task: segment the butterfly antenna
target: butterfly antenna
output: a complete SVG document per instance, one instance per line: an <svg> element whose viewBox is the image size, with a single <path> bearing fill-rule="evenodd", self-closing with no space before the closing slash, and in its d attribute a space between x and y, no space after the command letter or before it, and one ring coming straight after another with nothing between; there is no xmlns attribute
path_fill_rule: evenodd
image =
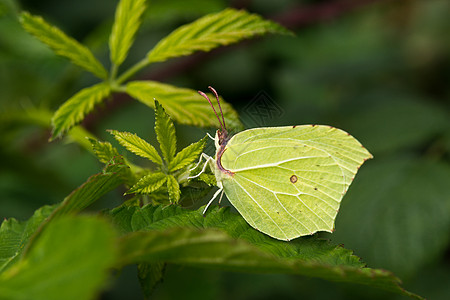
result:
<svg viewBox="0 0 450 300"><path fill-rule="evenodd" d="M225 132L224 124L222 124L222 123L219 116L216 111L211 101L207 95L203 92L202 91L198 91L198 93L206 99L207 99L215 114L219 122L220 126L223 132L224 130ZM219 106L220 108L220 105Z"/></svg>
<svg viewBox="0 0 450 300"><path fill-rule="evenodd" d="M225 128L226 131L225 119L224 121L224 116L220 103L219 97L217 92L213 87L209 86L207 87L212 91L215 96L221 113L223 123L223 127Z"/></svg>

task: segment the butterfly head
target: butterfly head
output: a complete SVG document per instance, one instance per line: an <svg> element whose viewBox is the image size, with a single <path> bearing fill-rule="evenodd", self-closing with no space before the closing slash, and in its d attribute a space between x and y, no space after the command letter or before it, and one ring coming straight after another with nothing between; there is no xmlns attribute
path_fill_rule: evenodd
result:
<svg viewBox="0 0 450 300"><path fill-rule="evenodd" d="M227 143L229 139L228 132L225 130L218 129L216 132L215 137L215 145L216 149L223 148Z"/></svg>

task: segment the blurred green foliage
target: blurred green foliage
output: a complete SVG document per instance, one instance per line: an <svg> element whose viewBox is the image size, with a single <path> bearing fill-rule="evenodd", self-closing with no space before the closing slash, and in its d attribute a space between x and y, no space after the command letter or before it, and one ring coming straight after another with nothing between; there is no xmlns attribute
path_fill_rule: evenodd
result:
<svg viewBox="0 0 450 300"><path fill-rule="evenodd" d="M233 104L247 127L298 124L328 124L347 130L372 152L375 158L364 166L343 201L334 234L323 236L352 250L371 266L391 270L401 277L406 288L430 299L449 299L450 259L449 253L450 219L450 38L448 34L450 3L444 0L378 1L357 7L335 5L341 1L255 1L243 2L250 11L276 18L281 23L297 13L298 19L290 25L297 37L269 37L186 59L159 64L141 74L142 78L160 80L195 89L213 85L227 101ZM80 89L95 82L94 78L58 57L22 29L17 19L18 10L25 9L41 16L92 48L101 62L108 61L107 43L116 1L95 0L67 1L26 1L0 0L0 216L27 219L40 205L57 203L101 167L95 158L82 148L65 140L48 143L51 112ZM173 266L168 268L166 281L157 288L154 299L193 298L236 299L293 299L304 298L325 299L398 298L393 295L358 287L287 275L250 275ZM225 8L229 4L223 1L196 0L192 1L151 1L140 31L124 67L129 67L141 57L161 38L179 25L205 14ZM112 141L104 129L134 132L156 145L153 110L135 101L119 98L102 106L84 122L86 128L102 139ZM262 89L283 113L255 119L248 107ZM128 283L130 274L125 270L117 279L118 284L103 299L142 298L139 286ZM204 136L204 130L177 125L179 149ZM112 207L111 198L120 201L120 193L109 194L108 201L95 205ZM326 17L320 12L328 8L331 13Z"/></svg>

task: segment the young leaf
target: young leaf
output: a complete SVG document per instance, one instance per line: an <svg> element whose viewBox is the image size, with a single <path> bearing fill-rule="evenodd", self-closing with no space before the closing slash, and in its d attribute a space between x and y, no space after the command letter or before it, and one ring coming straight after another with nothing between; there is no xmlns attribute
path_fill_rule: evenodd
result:
<svg viewBox="0 0 450 300"><path fill-rule="evenodd" d="M200 141L193 143L182 150L176 155L169 165L169 171L172 172L179 170L190 164L198 159L203 150L205 146L207 141L207 137L203 137Z"/></svg>
<svg viewBox="0 0 450 300"><path fill-rule="evenodd" d="M170 163L175 155L176 151L176 142L175 129L174 124L161 105L155 99L155 130L158 141L159 142L161 151L166 162Z"/></svg>
<svg viewBox="0 0 450 300"><path fill-rule="evenodd" d="M109 43L111 54L111 61L117 66L123 63L134 40L135 35L139 27L141 22L140 18L146 8L146 0L121 0L118 5L116 11L115 19L110 37Z"/></svg>
<svg viewBox="0 0 450 300"><path fill-rule="evenodd" d="M24 29L48 46L57 54L67 58L77 65L92 73L101 79L105 79L108 77L108 73L99 61L94 56L90 50L72 38L66 35L66 34L56 27L52 26L44 21L42 17L32 15L27 12L22 12L20 20Z"/></svg>
<svg viewBox="0 0 450 300"><path fill-rule="evenodd" d="M153 192L160 188L166 181L167 180L167 176L160 172L156 172L158 173L153 173L145 176L141 178L138 182L127 191L126 194L138 193L141 194L148 194Z"/></svg>
<svg viewBox="0 0 450 300"><path fill-rule="evenodd" d="M154 147L136 135L128 132L121 132L114 130L108 130L113 135L118 142L128 150L135 154L148 159L161 166L163 163L161 158Z"/></svg>
<svg viewBox="0 0 450 300"><path fill-rule="evenodd" d="M110 88L108 84L104 83L100 83L81 90L60 106L53 116L52 121L53 128L52 139L54 139L70 129L84 118L84 116L93 110L94 106L110 95Z"/></svg>
<svg viewBox="0 0 450 300"><path fill-rule="evenodd" d="M279 33L286 34L290 32L278 24L264 19L258 15L233 9L226 9L221 12L207 15L199 19L194 22L183 26L177 29L168 36L159 42L148 54L148 62L157 62L164 61L170 58L188 55L196 51L208 51L219 46L234 43L240 40L267 33Z"/></svg>
<svg viewBox="0 0 450 300"><path fill-rule="evenodd" d="M127 93L148 106L155 108L154 99L158 99L160 103L173 120L179 123L201 127L211 127L218 128L220 126L216 117L208 102L194 90L185 88L179 88L174 86L153 81L135 81L127 83ZM240 130L243 127L239 120L238 116L230 104L221 99L221 104L224 114L227 127L232 130L236 129ZM214 95L208 94L212 100ZM217 103L215 104L216 111L218 109Z"/></svg>
<svg viewBox="0 0 450 300"><path fill-rule="evenodd" d="M90 138L89 138L93 151L96 156L99 160L101 162L106 164L107 163L111 161L114 157L119 156L117 149L112 146L109 142L101 142L97 140Z"/></svg>
<svg viewBox="0 0 450 300"><path fill-rule="evenodd" d="M168 175L167 178L167 186L169 197L170 202L177 204L180 198L180 187L175 177L171 175Z"/></svg>
<svg viewBox="0 0 450 300"><path fill-rule="evenodd" d="M117 255L115 240L115 232L110 224L96 217L65 216L49 223L25 257L13 268L9 269L0 275L0 294L2 299L44 299L48 300L59 299L95 299L108 278L108 271L114 265Z"/></svg>
<svg viewBox="0 0 450 300"><path fill-rule="evenodd" d="M150 206L140 207L120 207L110 212L114 222L134 232L120 239L122 265L138 262L167 262L200 267L212 267L241 272L284 273L322 278L328 280L368 285L420 299L422 298L405 290L400 286L400 280L388 271L368 268L349 250L332 244L316 236L300 238L289 243L271 238L250 227L243 218L227 209L212 208L204 218L201 208L197 211L189 211L176 206Z"/></svg>

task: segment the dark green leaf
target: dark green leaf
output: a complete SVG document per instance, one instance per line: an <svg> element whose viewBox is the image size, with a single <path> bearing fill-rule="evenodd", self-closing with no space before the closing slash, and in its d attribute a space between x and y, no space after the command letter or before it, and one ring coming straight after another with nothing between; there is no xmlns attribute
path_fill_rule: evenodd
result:
<svg viewBox="0 0 450 300"><path fill-rule="evenodd" d="M380 160L376 163L370 163L363 169L343 202L336 223L336 231L331 238L338 243L342 243L361 254L365 261L374 266L388 269L405 276L411 276L427 263L447 249L450 242L450 192L449 188L450 166L446 164L424 159L393 157L389 159Z"/></svg>
<svg viewBox="0 0 450 300"><path fill-rule="evenodd" d="M256 272L288 273L321 278L329 280L365 284L417 298L421 298L404 290L400 286L400 280L388 271L366 268L351 251L314 237L304 237L288 242L273 239L257 231L249 226L241 216L232 213L227 209L211 208L204 217L201 209L197 211L190 211L174 206L147 206L143 208L133 207L120 207L112 211L111 216L116 224L126 225L123 230L139 231L124 236L121 243L122 263L147 262L163 261L194 266L213 267L235 271Z"/></svg>
<svg viewBox="0 0 450 300"><path fill-rule="evenodd" d="M156 113L155 118L155 130L156 134L160 147L163 157L168 164L171 162L175 155L176 151L176 140L175 129L174 124L161 105L155 100L155 109Z"/></svg>
<svg viewBox="0 0 450 300"><path fill-rule="evenodd" d="M179 170L199 159L199 157L203 150L205 146L207 141L207 137L206 137L197 142L193 143L182 150L178 153L169 165L169 170L172 172Z"/></svg>
<svg viewBox="0 0 450 300"><path fill-rule="evenodd" d="M52 134L52 138L56 138L73 127L74 125L83 120L86 114L92 111L95 105L99 103L111 94L110 88L108 84L104 83L101 83L81 90L60 106L53 116L52 121L53 130Z"/></svg>
<svg viewBox="0 0 450 300"><path fill-rule="evenodd" d="M158 173L152 173L143 177L133 186L125 193L128 194L137 193L142 194L148 194L153 192L160 188L166 181L167 180L167 176L160 172L156 172Z"/></svg>
<svg viewBox="0 0 450 300"><path fill-rule="evenodd" d="M185 25L179 28L158 43L148 54L148 58L149 62L155 62L164 61L170 58L188 55L197 51L208 51L219 46L234 43L247 38L268 33L276 33L287 34L289 31L276 23L266 20L255 14L251 14L242 10L226 9L221 12L207 15L190 24Z"/></svg>
<svg viewBox="0 0 450 300"><path fill-rule="evenodd" d="M163 280L164 271L166 263L157 262L153 263L146 263L138 264L138 276L141 287L146 298L150 299L149 298L156 285Z"/></svg>
<svg viewBox="0 0 450 300"><path fill-rule="evenodd" d="M155 108L154 103L154 98L159 101L173 120L182 124L204 127L215 127L219 129L220 125L211 107L206 99L199 95L197 91L185 88L179 88L174 86L153 81L132 81L127 84L127 93L138 100L150 107ZM233 130L241 130L243 126L240 122L237 114L230 104L226 103L221 97L221 104L228 129ZM214 100L213 102L217 112L219 108ZM215 99L212 94L207 94L211 99Z"/></svg>
<svg viewBox="0 0 450 300"><path fill-rule="evenodd" d="M0 294L2 299L34 299L38 300L67 299L93 299L104 285L107 278L109 269L113 266L116 258L115 235L111 225L96 217L65 216L49 223L26 256L13 268L9 269L0 275Z"/></svg>
<svg viewBox="0 0 450 300"><path fill-rule="evenodd" d="M180 191L181 189L181 195L179 203L182 207L189 208L198 208L200 203L202 205L204 200L211 190L211 186L210 186L203 182L197 181L190 181L188 186L181 186Z"/></svg>
<svg viewBox="0 0 450 300"><path fill-rule="evenodd" d="M124 183L124 173L128 168L121 158L122 157L116 157L107 165L105 167L101 173L92 176L83 184L66 197L59 207L55 210L51 217L52 218L70 213L76 213L87 207L93 203L106 193L114 189L121 184Z"/></svg>
<svg viewBox="0 0 450 300"><path fill-rule="evenodd" d="M146 0L121 0L118 5L116 11L115 20L110 38L109 44L111 53L111 61L118 66L124 61L133 42L136 33L139 27L141 22L140 18L146 7Z"/></svg>
<svg viewBox="0 0 450 300"><path fill-rule="evenodd" d="M155 148L144 140L136 135L128 132L121 132L114 130L109 130L110 133L115 137L118 142L128 150L135 154L148 159L158 164L159 166L163 164L162 160Z"/></svg>
<svg viewBox="0 0 450 300"><path fill-rule="evenodd" d="M23 12L20 19L24 29L33 35L52 49L57 54L67 58L77 65L94 74L100 78L105 80L108 76L108 73L101 64L94 56L90 50L67 35L59 29L47 23L39 16L33 16L27 12Z"/></svg>

